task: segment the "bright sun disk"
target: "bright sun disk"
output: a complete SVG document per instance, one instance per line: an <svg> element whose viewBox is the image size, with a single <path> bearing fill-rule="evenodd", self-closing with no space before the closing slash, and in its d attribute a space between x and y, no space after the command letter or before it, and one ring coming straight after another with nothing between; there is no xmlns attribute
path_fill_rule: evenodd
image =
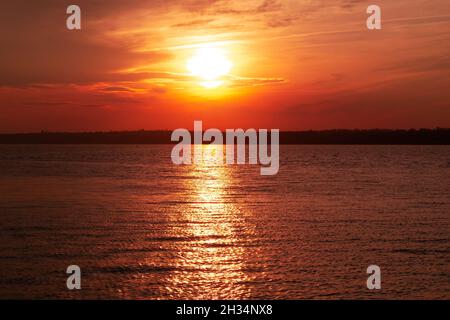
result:
<svg viewBox="0 0 450 320"><path fill-rule="evenodd" d="M232 63L226 56L224 50L214 47L201 47L196 51L194 56L187 61L187 68L193 76L199 77L203 80L202 85L206 88L215 88L224 83L219 79L228 74L232 67Z"/></svg>

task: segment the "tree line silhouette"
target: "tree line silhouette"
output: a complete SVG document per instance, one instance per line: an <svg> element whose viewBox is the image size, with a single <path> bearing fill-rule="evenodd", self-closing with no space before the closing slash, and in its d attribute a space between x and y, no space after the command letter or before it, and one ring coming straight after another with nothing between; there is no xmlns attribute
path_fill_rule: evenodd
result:
<svg viewBox="0 0 450 320"><path fill-rule="evenodd" d="M434 129L411 129L407 130L399 129L392 130L386 129L346 130L342 129L314 131L284 131L280 132L280 144L361 144L374 145L378 144L383 145L450 145L450 128L436 128ZM99 132L52 132L28 133L0 134L0 144L173 144L178 142L171 142L171 131L151 131L142 130L138 131L121 131Z"/></svg>

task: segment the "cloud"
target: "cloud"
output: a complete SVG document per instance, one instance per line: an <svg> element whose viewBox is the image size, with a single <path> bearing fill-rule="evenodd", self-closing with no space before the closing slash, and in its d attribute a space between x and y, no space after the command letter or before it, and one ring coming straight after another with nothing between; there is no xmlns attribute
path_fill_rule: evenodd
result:
<svg viewBox="0 0 450 320"><path fill-rule="evenodd" d="M286 82L286 80L282 78L269 78L247 77L242 77L230 76L229 79L231 88L232 87L240 87L259 86L266 85L281 84Z"/></svg>
<svg viewBox="0 0 450 320"><path fill-rule="evenodd" d="M266 12L280 11L283 7L278 1L274 0L266 0L258 6L255 11L261 13Z"/></svg>
<svg viewBox="0 0 450 320"><path fill-rule="evenodd" d="M208 24L214 21L214 19L196 19L198 20L194 20L186 22L179 23L172 25L172 27L179 28L186 27L203 26Z"/></svg>
<svg viewBox="0 0 450 320"><path fill-rule="evenodd" d="M450 69L450 56L437 55L435 56L420 57L416 57L413 59L408 59L399 63L392 63L388 65L380 67L377 71L381 73L389 73L402 74L409 73L426 72L430 72L449 73Z"/></svg>
<svg viewBox="0 0 450 320"><path fill-rule="evenodd" d="M114 0L107 3L96 1L79 1L82 11L82 30L72 31L67 30L65 26L65 6L61 2L44 0L38 2L19 1L7 2L2 10L9 12L5 19L0 19L0 37L5 44L0 51L0 86L18 86L47 83L88 83L121 80L119 71L144 64L150 65L171 59L170 52L145 52L138 49L144 43L137 43L138 38L116 36L111 30L119 30L120 26L114 17L123 11L129 14L124 3ZM144 1L130 1L129 6L138 5L132 11L144 5ZM148 35L156 41L159 35ZM158 0L153 4L158 8Z"/></svg>
<svg viewBox="0 0 450 320"><path fill-rule="evenodd" d="M352 8L357 5L361 3L367 4L367 1L361 0L341 0L340 3L340 7L345 8ZM339 1L335 1L338 3L339 3Z"/></svg>
<svg viewBox="0 0 450 320"><path fill-rule="evenodd" d="M438 15L434 16L424 16L412 17L402 18L390 19L383 21L387 24L393 24L409 26L413 25L422 24L446 23L450 22L450 15Z"/></svg>
<svg viewBox="0 0 450 320"><path fill-rule="evenodd" d="M101 91L112 92L133 92L135 91L131 89L126 87L114 86L108 86L110 87L105 87L100 89Z"/></svg>
<svg viewBox="0 0 450 320"><path fill-rule="evenodd" d="M245 15L249 16L281 11L284 7L282 1L272 0L261 0L263 1L251 2L245 3L241 1L227 1L217 2L215 6L210 6L207 11L207 12L211 14L240 15Z"/></svg>

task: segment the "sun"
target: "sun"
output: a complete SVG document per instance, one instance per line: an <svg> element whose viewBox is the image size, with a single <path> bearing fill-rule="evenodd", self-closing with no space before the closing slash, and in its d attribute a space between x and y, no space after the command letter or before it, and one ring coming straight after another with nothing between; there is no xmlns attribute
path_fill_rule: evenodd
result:
<svg viewBox="0 0 450 320"><path fill-rule="evenodd" d="M232 66L232 62L228 59L225 51L221 48L209 46L197 48L195 53L187 62L187 68L193 76L199 77L202 80L201 85L206 88L216 88L223 84L222 78L230 73Z"/></svg>

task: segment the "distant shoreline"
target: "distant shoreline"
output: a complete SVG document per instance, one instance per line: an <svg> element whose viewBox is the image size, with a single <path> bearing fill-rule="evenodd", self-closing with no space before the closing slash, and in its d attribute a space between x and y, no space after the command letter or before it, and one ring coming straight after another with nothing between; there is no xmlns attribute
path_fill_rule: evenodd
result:
<svg viewBox="0 0 450 320"><path fill-rule="evenodd" d="M398 130L380 129L358 130L333 130L311 131L286 131L280 132L280 143L285 145L304 144L367 145L450 145L450 128L437 128L435 129L420 129ZM30 133L0 134L0 144L176 144L170 140L172 131L149 131L142 130L138 131L85 132L52 132Z"/></svg>

